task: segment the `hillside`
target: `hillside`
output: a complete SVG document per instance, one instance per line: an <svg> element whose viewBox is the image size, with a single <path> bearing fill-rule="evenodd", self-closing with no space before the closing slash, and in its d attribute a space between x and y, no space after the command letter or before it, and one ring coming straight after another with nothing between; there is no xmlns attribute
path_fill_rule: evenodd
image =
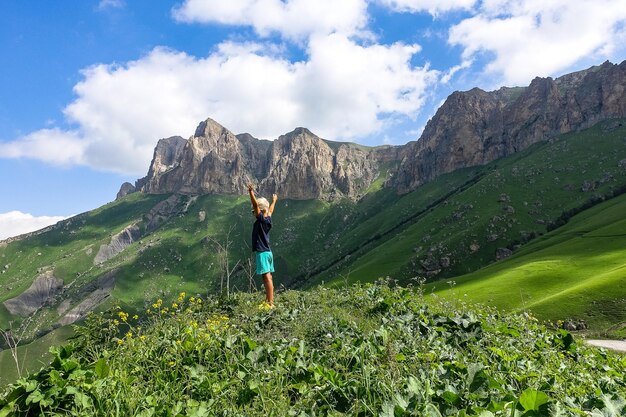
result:
<svg viewBox="0 0 626 417"><path fill-rule="evenodd" d="M558 225L563 213L589 207L626 190L626 128L620 121L608 121L581 132L563 135L548 142L536 144L524 151L479 168L455 171L423 186L414 192L399 198L338 239L335 248L351 248L350 257L341 261L340 265L321 273L310 282L372 281L380 277L389 276L405 284L415 278L431 280L461 275L478 269L496 260L508 257L526 243Z"/></svg>
<svg viewBox="0 0 626 417"><path fill-rule="evenodd" d="M527 314L503 315L484 308L440 300L426 304L420 292L379 284L349 286L337 291L321 287L307 292L291 291L280 293L276 309L258 308L258 295L240 293L228 298L195 298L183 293L167 300L155 300L136 316L119 308L105 315L94 314L79 331L80 337L64 347L54 349L53 363L11 387L0 400L0 416L51 415L55 413L97 416L202 416L225 415L266 416L482 416L619 416L626 412L626 363L620 356L581 345L567 331L551 331Z"/></svg>
<svg viewBox="0 0 626 417"><path fill-rule="evenodd" d="M561 136L485 166L455 171L424 185L403 196L381 186L384 173L361 200L279 200L274 217L276 226L271 233L277 268L276 287L312 287L321 282L343 285L347 282L372 281L385 276L406 284L420 280L446 280L477 270L501 258L519 252L556 225L564 212L590 207L623 191L626 184L626 129L620 121L606 121L588 130ZM42 343L30 345L29 363L46 351L47 340L59 341L67 326L93 309L100 310L118 304L131 311L141 311L147 299L168 298L181 291L193 294L210 294L228 290L244 290L261 285L251 277L249 242L251 219L247 196L219 196L149 195L133 193L94 211L67 220L39 234L0 244L0 286L5 290L0 297L0 326L17 328L26 321L23 344L52 332ZM585 318L600 331L624 321L622 317L609 308L604 316L593 319L580 310L589 304L573 303L570 309L547 309L537 304L538 314L547 319ZM520 306L508 293L477 299L501 306ZM0 352L3 375L13 375L7 350ZM546 288L541 297L550 297L564 288ZM38 283L28 297L23 295L34 281ZM603 252L605 242L599 241L596 249ZM612 290L615 300L619 304L619 290ZM225 259L232 274L226 277ZM218 249L228 245L228 256Z"/></svg>
<svg viewBox="0 0 626 417"><path fill-rule="evenodd" d="M512 257L466 275L454 278L453 292L449 290L449 286L441 283L428 284L426 288L437 292L444 296L452 292L457 296L463 295L466 300L514 310L532 310L538 317L548 319L558 318L575 322L583 320L594 329L608 330L615 337L626 337L626 288L624 284L626 270L626 195L622 195L586 210L571 218L567 224L535 240L522 248Z"/></svg>

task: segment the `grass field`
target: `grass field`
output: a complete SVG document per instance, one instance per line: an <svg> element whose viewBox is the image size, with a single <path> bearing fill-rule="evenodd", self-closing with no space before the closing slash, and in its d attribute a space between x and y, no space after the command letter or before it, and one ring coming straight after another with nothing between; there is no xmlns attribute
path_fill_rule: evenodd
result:
<svg viewBox="0 0 626 417"><path fill-rule="evenodd" d="M19 346L17 350L20 366L23 365L22 374L24 375L38 371L42 367L48 365L53 356L49 352L50 346L56 346L65 344L74 333L70 326L66 326L57 329L27 345ZM17 379L18 374L16 365L11 355L11 351L7 349L0 352L0 387L13 382Z"/></svg>
<svg viewBox="0 0 626 417"><path fill-rule="evenodd" d="M626 320L626 195L622 195L589 209L574 217L565 225L526 245L514 256L467 275L454 278L455 285L451 290L446 283L427 284L427 290L501 308L517 310L530 310L540 318L555 320L562 319L583 319L593 328L602 331Z"/></svg>

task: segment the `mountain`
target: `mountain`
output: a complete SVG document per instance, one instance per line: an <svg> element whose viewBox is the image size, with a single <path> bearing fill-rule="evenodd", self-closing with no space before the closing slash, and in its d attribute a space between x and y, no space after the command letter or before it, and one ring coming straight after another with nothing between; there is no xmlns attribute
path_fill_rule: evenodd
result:
<svg viewBox="0 0 626 417"><path fill-rule="evenodd" d="M371 148L354 144L323 140L305 128L298 128L273 141L259 140L248 134L236 135L210 118L202 122L187 141L179 137L159 140L147 177L137 181L133 190L129 184L123 185L119 195L124 195L131 190L157 194L174 192L192 195L211 193L228 194L242 194L251 181L264 194L277 193L285 198L338 200L345 197L356 199L362 197L376 180L382 180L385 186L402 193L407 193L443 174L464 168L482 165L525 149L534 144L567 133L587 128L603 120L626 117L626 60L619 65L608 63L557 78L535 78L527 88L505 88L490 92L475 88L466 92L456 92L449 96L427 125L419 140L400 146L384 146Z"/></svg>
<svg viewBox="0 0 626 417"><path fill-rule="evenodd" d="M201 123L192 138L175 137L159 140L147 177L123 186L114 202L33 233L0 242L0 327L18 329L31 359L72 332L68 325L81 320L91 311L102 311L119 304L129 311L142 311L149 300L170 298L181 291L200 294L253 289L261 285L253 276L249 242L252 218L245 184L253 182L261 194L279 193L272 239L275 254L277 288L308 288L321 283L340 285L388 277L405 285L425 280L442 292L441 282L471 280L460 276L475 272L480 280L482 268L512 259L578 214L615 200L626 190L626 119L613 117L623 111L624 94L617 96L624 65L607 64L544 83L556 83L559 97L570 97L562 110L539 100L529 106L532 88L504 89L489 93L477 91L453 94L429 123L420 141L402 146L370 147L321 139L303 127L272 141L258 140L247 134L235 135L211 119ZM581 302L560 304L558 309L539 309L542 319L584 318L597 333L624 322L619 314L598 313L597 305L617 305L626 295L623 285L611 284L616 288L588 293ZM517 308L510 295L531 282L511 280L507 290L491 296L487 302ZM615 244L626 247L623 237L613 236L610 241L596 240L595 257L586 259L587 265L599 262L603 250L615 252ZM558 114L582 115L567 127L569 133L545 129ZM0 375L10 375L10 351L0 351ZM497 146L484 139L495 132L498 119L506 130ZM542 287L541 299L564 291L560 285ZM546 283L559 277L558 269L536 278ZM461 153L447 152L463 140L469 140ZM527 109L528 120L512 109L514 104ZM587 233L604 226L591 222ZM582 91L589 88L587 96L575 96L574 91ZM473 157L460 158L474 146ZM479 300L475 293L468 291L468 297ZM589 267L589 275L601 270ZM620 268L619 259L612 268Z"/></svg>
<svg viewBox="0 0 626 417"><path fill-rule="evenodd" d="M504 88L489 93L476 88L466 92L455 92L446 100L426 126L421 138L416 142L409 143L393 184L401 192L410 191L440 175L461 168L484 164L522 150L533 144L562 134L587 128L605 119L626 117L626 60L618 65L607 62L599 66L558 78L535 78L527 88Z"/></svg>
<svg viewBox="0 0 626 417"><path fill-rule="evenodd" d="M390 161L399 161L398 149L391 147L368 148L354 144L325 141L305 128L298 128L273 141L259 140L248 134L235 135L211 119L207 119L198 126L194 135L186 143L178 137L163 139L159 141L147 176L137 182L134 190L153 194L174 193L197 195L210 193L227 194L244 194L249 183L255 184L260 192L270 194L275 192L286 198L297 199L323 199L332 200L344 197L357 198L363 195L371 184L381 175L383 167Z"/></svg>

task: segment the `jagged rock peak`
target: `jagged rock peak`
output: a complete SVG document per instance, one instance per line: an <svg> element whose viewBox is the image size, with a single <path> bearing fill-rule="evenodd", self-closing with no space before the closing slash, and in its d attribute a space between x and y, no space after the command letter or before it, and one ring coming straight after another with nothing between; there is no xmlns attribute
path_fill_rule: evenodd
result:
<svg viewBox="0 0 626 417"><path fill-rule="evenodd" d="M185 141L169 140L163 143L159 141L148 175L137 183L137 190L149 193L166 193L203 194L207 193L238 194L246 193L247 183L252 183L264 194L277 193L286 198L301 199L323 198L332 199L347 197L358 198L380 174L379 169L382 160L387 164L394 154L387 149L371 148L347 143L327 142L304 127L299 127L273 141L260 140L247 133L236 135L209 117L199 124L193 136Z"/></svg>
<svg viewBox="0 0 626 417"><path fill-rule="evenodd" d="M116 200L122 198L127 195L136 191L136 187L132 184L128 182L124 182L120 188L116 196Z"/></svg>

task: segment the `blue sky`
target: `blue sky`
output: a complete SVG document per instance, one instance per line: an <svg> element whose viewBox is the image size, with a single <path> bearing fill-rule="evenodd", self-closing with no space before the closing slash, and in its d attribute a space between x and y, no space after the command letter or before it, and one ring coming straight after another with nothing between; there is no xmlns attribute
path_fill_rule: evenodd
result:
<svg viewBox="0 0 626 417"><path fill-rule="evenodd" d="M501 86L527 85L535 76L557 76L609 60L618 63L626 58L626 2L622 0L180 0L172 1L124 0L91 0L56 2L41 0L7 0L0 2L0 190L0 239L40 227L64 217L93 209L114 199L120 184L145 175L157 139L174 135L190 137L199 122L209 116L236 133L248 132L257 137L273 139L300 125L327 139L352 141L368 145L401 144L417 139L428 119L451 92L479 87L490 91Z"/></svg>

